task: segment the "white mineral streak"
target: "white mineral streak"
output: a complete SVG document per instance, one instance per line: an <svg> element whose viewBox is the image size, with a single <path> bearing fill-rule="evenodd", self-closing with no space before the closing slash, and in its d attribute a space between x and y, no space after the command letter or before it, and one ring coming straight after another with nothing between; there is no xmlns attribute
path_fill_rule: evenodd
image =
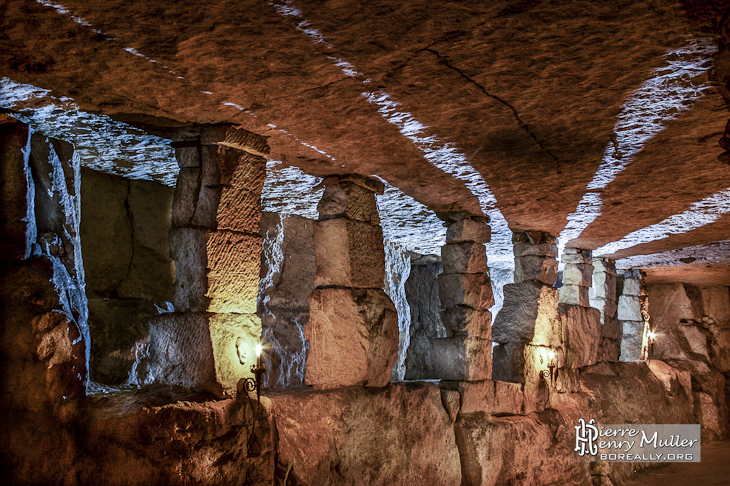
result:
<svg viewBox="0 0 730 486"><path fill-rule="evenodd" d="M320 149L313 145L307 143L301 140L297 137L291 133L286 130L280 128L273 124L269 123L267 126L271 128L275 129L294 140L298 143L311 149L323 155L333 161L337 161L334 157L330 155L326 152Z"/></svg>
<svg viewBox="0 0 730 486"><path fill-rule="evenodd" d="M44 6L52 8L56 10L59 14L68 16L75 22L86 27L91 27L91 24L83 18L73 15L67 8L62 5L58 4L45 0L36 0L36 2Z"/></svg>
<svg viewBox="0 0 730 486"><path fill-rule="evenodd" d="M282 346L277 339L273 329L269 328L263 328L262 339L268 347L267 353L265 353L264 362L271 369L272 356L277 356L280 361L279 372L277 376L278 386L285 387L301 385L304 381L306 370L306 359L310 345L304 336L304 327L295 317L293 323L297 330L301 345L293 346L301 351L289 350ZM270 386L270 380L268 374L264 376L264 386Z"/></svg>
<svg viewBox="0 0 730 486"><path fill-rule="evenodd" d="M262 211L278 213L284 215L297 215L314 220L318 220L319 214L317 208L325 187L317 187L323 179L308 174L296 167L278 167L283 163L273 160L267 160L266 177L261 197Z"/></svg>
<svg viewBox="0 0 730 486"><path fill-rule="evenodd" d="M378 177L385 185L384 195L377 195L376 198L380 222L385 240L401 246L405 250L425 255L427 254L440 255L440 249L445 243L446 229L442 221L427 207L388 183L384 179Z"/></svg>
<svg viewBox="0 0 730 486"><path fill-rule="evenodd" d="M400 244L390 240L385 240L385 282L384 289L395 306L398 314L399 340L398 356L391 372L393 381L403 381L406 369L405 363L407 350L410 343L410 324L411 320L410 309L406 295L405 284L410 274L411 266L411 258L406 248Z"/></svg>
<svg viewBox="0 0 730 486"><path fill-rule="evenodd" d="M372 103L378 106L378 112L390 123L394 125L423 152L425 158L435 167L456 178L465 182L466 187L478 198L482 211L490 216L491 236L491 243L485 244L491 269L510 272L514 271L514 263L511 238L512 233L505 218L497 207L496 199L479 172L470 165L465 156L454 144L443 142L433 135L427 135L429 129L401 107L400 103L391 99L387 93L380 91L376 93L363 93L362 95ZM495 294L501 294L501 287L505 282L503 278L492 279L490 270L490 277ZM502 307L496 305L489 309L494 317Z"/></svg>
<svg viewBox="0 0 730 486"><path fill-rule="evenodd" d="M135 346L132 350L135 359L129 374L127 382L122 386L127 387L136 387L138 388L146 384L150 384L154 382L154 376L145 372L147 370L143 368L149 360L150 352L149 342L135 342Z"/></svg>
<svg viewBox="0 0 730 486"><path fill-rule="evenodd" d="M57 98L49 95L50 91L40 89L33 86L14 82L8 78L1 78L0 83L0 107L10 109L18 113L13 115L33 127L34 131L41 132L50 137L66 141L73 144L83 166L99 171L122 176L130 179L153 180L171 187L175 186L179 169L169 140L147 134L141 130L102 115L96 115L80 110L69 98ZM47 99L47 104L36 108L37 102L30 104L23 103L33 99Z"/></svg>
<svg viewBox="0 0 730 486"><path fill-rule="evenodd" d="M718 48L710 38L690 38L687 46L668 52L664 57L666 64L652 71L651 77L629 96L622 105L614 128L615 140L608 143L601 163L575 211L568 216L566 225L558 239L558 249L561 256L566 244L580 235L601 213L602 204L601 193L634 159L648 141L664 129L666 122L676 118L685 111L712 86L705 74L712 66L712 57Z"/></svg>
<svg viewBox="0 0 730 486"><path fill-rule="evenodd" d="M276 381L276 385L282 387L301 385L304 381L306 366L306 361L309 345L304 336L304 327L295 317L292 322L286 324L296 326L300 342L290 347L282 346L277 338L273 328L267 327L265 318L262 334L262 341L267 351L264 355L264 361L268 368L272 369L272 357L276 357L280 364ZM274 288L280 276L285 257L283 249L283 243L285 234L284 223L288 214L278 214L279 220L274 229L268 230L262 241L262 254L267 272L259 281L258 307L262 310L264 316L276 317L269 307L270 293ZM267 374L264 379L264 384L270 387L271 381ZM267 171L267 178L272 174Z"/></svg>
<svg viewBox="0 0 730 486"><path fill-rule="evenodd" d="M88 325L88 303L85 291L85 275L81 250L80 231L81 209L81 194L80 159L75 151L70 162L73 174L74 196L69 193L63 165L49 141L45 139L49 146L49 163L52 169L50 197L59 200L64 217L64 235L42 235L34 246L33 255L46 257L51 261L53 268L53 283L58 293L62 310L68 320L75 323L80 333L79 340L85 341L85 376L81 378L89 385L88 374L91 346L90 331ZM74 253L73 268L69 269L55 253L54 248L62 247L61 236L72 243Z"/></svg>
<svg viewBox="0 0 730 486"><path fill-rule="evenodd" d="M730 213L730 187L692 204L688 210L671 216L658 223L633 232L625 236L619 241L613 242L594 250L593 255L607 255L642 244L667 238L672 235L685 233L716 221L724 214Z"/></svg>
<svg viewBox="0 0 730 486"><path fill-rule="evenodd" d="M268 306L270 299L269 293L274 287L280 275L284 261L283 243L284 239L284 222L288 215L278 214L279 221L273 230L268 230L262 241L262 254L264 261L264 266L268 272L259 280L258 307L264 310L264 315L274 315Z"/></svg>
<svg viewBox="0 0 730 486"><path fill-rule="evenodd" d="M497 201L481 175L470 165L465 156L454 144L441 142L436 136L427 135L429 128L422 124L409 113L402 109L401 105L387 93L381 90L376 93L362 93L363 97L378 107L378 112L390 123L398 127L401 133L410 140L424 153L424 157L437 168L458 179L464 181L469 189L478 198L482 210L491 217L492 241L487 247L489 256L494 265L497 261L513 267L511 232L505 219L497 207ZM302 13L290 0L269 2L281 16L292 17L299 22L296 27L316 43L322 44L328 49L334 49L330 42L306 20L302 18ZM327 56L347 77L364 76L352 64L336 56ZM368 79L361 84L368 84Z"/></svg>
<svg viewBox="0 0 730 486"><path fill-rule="evenodd" d="M23 259L27 259L30 255L37 236L37 227L35 215L35 186L30 167L31 140L33 131L29 125L28 130L28 137L26 145L22 150L23 158L23 169L26 181L26 207L27 205L26 216L22 219L27 223L26 230L26 246Z"/></svg>

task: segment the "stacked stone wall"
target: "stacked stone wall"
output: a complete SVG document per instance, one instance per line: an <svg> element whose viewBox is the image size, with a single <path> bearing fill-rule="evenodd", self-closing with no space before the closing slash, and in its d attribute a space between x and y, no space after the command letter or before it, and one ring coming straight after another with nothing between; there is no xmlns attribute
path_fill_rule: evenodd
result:
<svg viewBox="0 0 730 486"><path fill-rule="evenodd" d="M180 385L234 394L239 378L251 376L250 367L256 363L255 347L261 336L261 322L256 314L260 272L261 242L259 227L261 213L260 198L265 176L265 160L260 154L261 138L247 132L225 127L215 127L202 130L199 140L177 142L176 154L180 170L172 206L172 227L169 234L170 254L175 263L174 300L175 313L164 313L150 322L150 354L149 373L154 382Z"/></svg>
<svg viewBox="0 0 730 486"><path fill-rule="evenodd" d="M318 207L319 221L314 224L315 286L309 300L309 319L304 333L310 347L306 367L305 383L318 389L358 386L381 387L390 383L392 367L397 357L398 347L398 322L395 307L383 290L385 273L385 251L375 198L376 193L382 194L384 187L380 181L357 175L325 177L325 189Z"/></svg>

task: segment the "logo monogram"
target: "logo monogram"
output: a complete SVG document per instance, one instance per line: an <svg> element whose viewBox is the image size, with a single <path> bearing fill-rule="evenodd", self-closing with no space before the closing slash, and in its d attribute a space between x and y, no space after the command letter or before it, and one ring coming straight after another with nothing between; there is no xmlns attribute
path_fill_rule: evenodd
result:
<svg viewBox="0 0 730 486"><path fill-rule="evenodd" d="M595 419L591 419L587 424L581 417L579 420L579 425L575 426L576 434L576 445L574 451L579 453L580 456L584 456L586 452L595 456L598 452L598 448L595 442L599 436L599 431L595 425Z"/></svg>

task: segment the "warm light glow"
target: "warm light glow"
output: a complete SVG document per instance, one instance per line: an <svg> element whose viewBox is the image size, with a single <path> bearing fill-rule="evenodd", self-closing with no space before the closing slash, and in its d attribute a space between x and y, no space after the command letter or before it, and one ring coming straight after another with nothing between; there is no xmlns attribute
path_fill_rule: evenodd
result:
<svg viewBox="0 0 730 486"><path fill-rule="evenodd" d="M648 338L653 342L656 336L656 335L653 331L649 331L648 334Z"/></svg>
<svg viewBox="0 0 730 486"><path fill-rule="evenodd" d="M262 350L262 346L259 342L256 346L255 351L257 357L260 357Z"/></svg>
<svg viewBox="0 0 730 486"><path fill-rule="evenodd" d="M549 353L549 360L552 361L555 357L555 352L552 350L550 350Z"/></svg>

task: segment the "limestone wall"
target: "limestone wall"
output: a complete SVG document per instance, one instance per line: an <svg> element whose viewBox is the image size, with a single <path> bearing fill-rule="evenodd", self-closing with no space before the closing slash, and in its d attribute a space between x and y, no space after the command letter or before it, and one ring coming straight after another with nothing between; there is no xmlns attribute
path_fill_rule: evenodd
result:
<svg viewBox="0 0 730 486"><path fill-rule="evenodd" d="M173 270L169 252L168 238L173 190L156 182L131 180L82 168L81 200L82 214L80 229L86 279L86 294L89 300L89 327L93 337L90 362L90 376L92 381L110 385L122 385L128 381L138 355L149 343L148 320L162 311L168 311L173 297ZM136 370L140 375L144 370Z"/></svg>
<svg viewBox="0 0 730 486"><path fill-rule="evenodd" d="M730 376L730 295L727 286L697 287L678 283L653 285L647 289L651 329L656 335L652 358L667 362L676 368L685 370L691 373L695 420L703 425L703 433L710 437L722 437L728 435L727 380Z"/></svg>
<svg viewBox="0 0 730 486"><path fill-rule="evenodd" d="M236 393L236 385L241 378L251 376L250 367L256 363L255 349L262 332L260 320L256 313L259 287L261 250L260 220L261 214L260 198L265 176L265 160L261 155L269 150L264 139L252 133L226 126L204 128L197 138L176 143L176 155L180 168L171 211L172 226L169 233L170 256L174 262L173 302L175 312L162 314L150 321L149 382L203 389L231 395Z"/></svg>
<svg viewBox="0 0 730 486"><path fill-rule="evenodd" d="M395 311L382 290L382 270L373 214L367 187L337 178L330 198L332 218L319 221L319 242L314 228L311 248L306 220L291 220L293 240L282 244L311 257L291 266L282 261L258 305L275 316L266 326L282 341L295 330L275 310L302 316L307 288L299 283L312 281L307 335L311 343L319 340L316 373L307 377L315 387L267 393L259 405L240 397L220 400L214 385L226 387L225 377L240 377L242 362L220 358L237 351L237 338L256 339L261 332L247 292L235 293L235 285L248 285L250 268L235 272L253 254L243 240L256 241L254 218L217 209L213 229L208 196L198 198L192 208L176 207L171 234L172 257L176 263L175 313L166 314L152 325L150 342L165 379L134 394L94 398L84 396L87 339L82 339L78 316L64 308L71 288L59 288L53 280L57 264L75 271L77 258L61 259L64 242L45 246L57 252L27 259L27 186L0 185L4 206L3 231L16 250L0 258L2 405L9 418L2 423L0 479L9 484L124 485L130 484L385 485L618 484L643 463L587 463L575 456L573 429L580 417L606 423L703 423L704 438L723 435L728 422L723 391L728 364L727 332L730 328L730 294L727 287L700 288L677 284L648 287L649 324L658 334L654 360L619 362L602 352L609 314L583 304L588 268L575 275L579 304L559 303L554 288L541 280L553 263L543 261L506 301L500 333L521 349L514 383L466 373L439 383L388 383L397 345ZM439 282L439 301L451 320L442 324L457 337L468 337L489 319L471 319L490 302L479 276L485 269L472 236L444 251L455 287ZM15 126L0 134L16 150L2 160L5 173L23 178L23 127ZM256 170L256 165L227 164L229 153L216 151L221 184L205 185L202 167L196 191L225 194L223 180L240 170ZM558 354L556 382L542 380L550 349ZM255 201L255 187L230 198ZM4 201L16 201L24 211L13 213ZM281 352L277 378L286 375ZM365 273L357 273L363 262L374 262ZM273 218L273 226L285 229L285 220ZM38 228L52 228L55 218L50 218ZM589 256L575 251L583 266ZM229 275L243 277L228 287ZM464 247L466 258L451 258ZM338 345L335 357L325 348ZM487 359L482 345L478 359ZM195 391L162 385L182 385ZM231 256L226 248L242 252Z"/></svg>
<svg viewBox="0 0 730 486"><path fill-rule="evenodd" d="M83 291L83 270L78 242L78 165L70 145L31 132L25 125L0 115L0 201L0 234L2 238L0 257L0 402L5 417L0 426L0 484L18 484L75 483L74 460L82 451L78 431L83 419L82 409L85 396L88 338Z"/></svg>
<svg viewBox="0 0 730 486"><path fill-rule="evenodd" d="M314 221L295 215L280 215L276 213L262 213L261 232L263 239L263 248L261 258L261 277L257 313L261 319L263 328L262 335L268 346L266 357L269 370L265 378L266 386L270 389L303 386L309 345L304 336L304 330L309 320L309 298L314 288L315 262L313 239Z"/></svg>

